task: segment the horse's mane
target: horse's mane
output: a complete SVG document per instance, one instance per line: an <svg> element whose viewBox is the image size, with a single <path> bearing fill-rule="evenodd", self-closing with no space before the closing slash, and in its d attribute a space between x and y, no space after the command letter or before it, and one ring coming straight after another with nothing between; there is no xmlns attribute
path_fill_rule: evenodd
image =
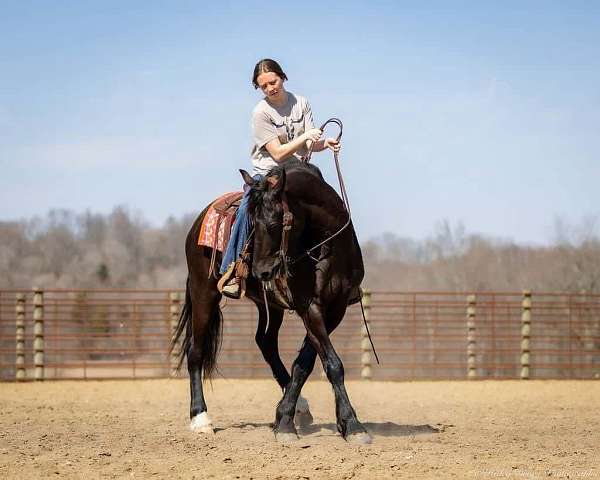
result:
<svg viewBox="0 0 600 480"><path fill-rule="evenodd" d="M273 168L260 180L253 185L249 193L249 208L251 212L263 204L269 204L272 199L272 194L268 178L281 176L282 172L285 172L286 176L290 175L301 174L308 174L314 177L319 182L325 182L321 172L317 166L299 160L294 157L281 163L281 164Z"/></svg>
<svg viewBox="0 0 600 480"><path fill-rule="evenodd" d="M286 172L286 174L295 171L302 171L317 176L320 180L324 180L320 169L316 166L312 164L301 161L294 157L293 157L281 164L281 167L274 167L277 168L283 168Z"/></svg>

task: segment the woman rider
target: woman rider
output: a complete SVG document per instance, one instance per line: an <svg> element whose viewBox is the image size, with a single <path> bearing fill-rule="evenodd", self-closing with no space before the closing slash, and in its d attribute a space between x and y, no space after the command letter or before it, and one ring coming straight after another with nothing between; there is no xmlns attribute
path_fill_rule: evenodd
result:
<svg viewBox="0 0 600 480"><path fill-rule="evenodd" d="M313 152L329 149L339 152L340 144L334 138L320 139L322 132L314 126L311 107L305 98L287 91L284 86L287 77L278 63L270 58L258 61L254 69L252 80L255 89L261 89L265 97L253 108L251 122L253 135L252 162L254 167L252 173L255 179L259 179L280 163L292 157L300 158L308 153L311 142L314 142ZM239 279L233 275L235 263L239 256L251 230L251 220L247 213L247 190L241 203L221 265L220 273L225 274L219 284L220 291L227 296L238 298L240 294Z"/></svg>

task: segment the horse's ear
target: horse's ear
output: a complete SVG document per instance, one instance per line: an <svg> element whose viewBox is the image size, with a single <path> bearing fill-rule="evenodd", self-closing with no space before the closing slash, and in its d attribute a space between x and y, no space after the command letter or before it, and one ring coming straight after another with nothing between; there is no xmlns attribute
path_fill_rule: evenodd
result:
<svg viewBox="0 0 600 480"><path fill-rule="evenodd" d="M255 183L255 181L246 170L240 169L240 173L242 176L244 181L248 186L252 187Z"/></svg>
<svg viewBox="0 0 600 480"><path fill-rule="evenodd" d="M282 168L282 170L276 174L273 174L267 177L267 181L270 185L271 192L272 190L276 195L283 191L284 185L285 187L285 183L286 177L285 172Z"/></svg>

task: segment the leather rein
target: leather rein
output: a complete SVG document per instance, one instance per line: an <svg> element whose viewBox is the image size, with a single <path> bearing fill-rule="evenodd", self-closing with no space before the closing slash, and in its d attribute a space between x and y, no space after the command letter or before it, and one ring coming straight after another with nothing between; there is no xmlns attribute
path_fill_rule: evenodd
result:
<svg viewBox="0 0 600 480"><path fill-rule="evenodd" d="M291 266L305 257L309 257L315 261L319 261L311 255L313 251L319 248L330 241L344 231L351 224L351 213L347 194L341 171L339 160L339 152L334 152L334 157L338 179L340 187L340 191L344 207L348 214L347 222L337 231L325 239L314 246L308 249L304 253L293 259L289 259L288 262ZM343 123L337 118L330 118L320 127L321 133L329 123L335 123L339 128L339 133L336 138L336 142L339 142L343 133ZM314 142L312 142L307 155L302 158L302 161L309 163L314 149Z"/></svg>
<svg viewBox="0 0 600 480"><path fill-rule="evenodd" d="M279 253L284 276L287 277L290 275L289 267L294 264L303 259L309 257L315 261L319 260L312 255L312 252L329 242L343 232L351 224L351 216L348 198L340 167L339 158L339 152L334 152L334 156L340 188L341 195L344 207L348 214L347 220L341 228L323 240L294 258L290 258L287 254L290 233L293 225L293 215L289 208L285 192L282 193L283 225L281 243ZM336 142L341 139L343 131L343 125L340 119L334 118L330 118L320 127L321 133L329 123L335 123L340 129ZM302 159L303 162L309 163L313 152L314 142L312 142L308 152Z"/></svg>
<svg viewBox="0 0 600 480"><path fill-rule="evenodd" d="M344 231L351 224L351 216L347 193L345 187L341 172L339 161L339 153L334 151L334 156L343 204L348 214L348 219L342 227L322 241L307 250L295 258L290 258L287 254L291 230L293 226L293 214L290 210L285 192L282 192L283 226L280 248L278 253L283 272L284 279L290 276L290 266L307 257L309 257L315 261L319 260L312 256L312 252L332 240ZM330 118L319 128L323 132L328 123L334 123L338 125L340 130L336 140L337 142L341 139L343 131L343 125L340 119L334 118ZM314 146L314 142L312 142L308 152L302 159L303 162L309 163L311 158Z"/></svg>
<svg viewBox="0 0 600 480"><path fill-rule="evenodd" d="M335 151L334 156L335 162L342 200L345 208L348 214L348 218L346 222L340 229L300 255L293 259L287 256L287 252L290 234L293 224L293 215L289 208L285 192L282 193L283 225L281 242L279 254L283 271L284 282L287 284L287 279L290 275L289 266L308 256L315 261L320 260L310 255L313 251L322 246L336 237L344 231L351 224L351 213L347 194L341 171L339 159L339 152ZM365 328L373 351L378 364L380 363L372 340L366 319L361 294L360 303ZM340 119L334 118L330 118L320 127L321 133L329 123L334 123L338 125L340 131L335 140L339 142L342 136L343 130L343 125ZM270 315L267 294L267 289L263 281L263 298L266 311L267 329L270 322ZM312 142L309 148L307 155L302 158L302 161L309 163L313 152L314 142ZM288 297L288 306L292 300Z"/></svg>

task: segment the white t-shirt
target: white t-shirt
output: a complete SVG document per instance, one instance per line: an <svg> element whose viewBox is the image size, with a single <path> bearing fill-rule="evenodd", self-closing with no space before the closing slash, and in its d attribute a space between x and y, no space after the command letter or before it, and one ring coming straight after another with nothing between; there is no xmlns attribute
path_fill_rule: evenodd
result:
<svg viewBox="0 0 600 480"><path fill-rule="evenodd" d="M267 143L276 138L283 144L287 143L301 135L308 130L314 128L312 112L309 103L304 97L287 92L288 96L286 104L280 107L276 107L264 99L257 104L252 113L251 123L254 146L251 153L252 161L254 168L252 174L266 175L272 168L278 164L271 156L265 147ZM299 159L309 152L304 144L292 155Z"/></svg>

